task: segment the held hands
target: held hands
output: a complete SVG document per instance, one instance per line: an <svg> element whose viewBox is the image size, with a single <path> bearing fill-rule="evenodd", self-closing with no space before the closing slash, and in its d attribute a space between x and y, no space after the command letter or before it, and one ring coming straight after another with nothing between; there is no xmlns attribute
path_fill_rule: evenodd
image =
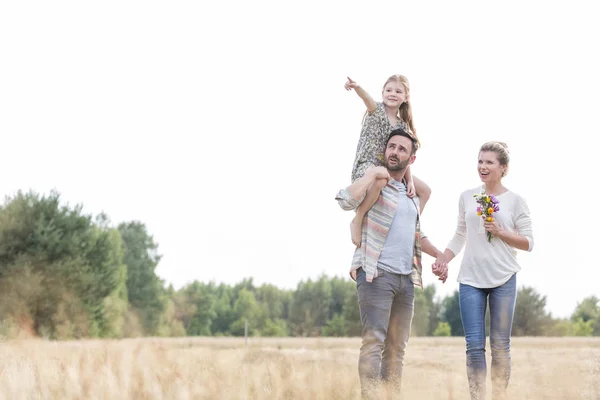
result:
<svg viewBox="0 0 600 400"><path fill-rule="evenodd" d="M436 259L436 260L432 266L432 271L444 284L447 279L448 275L448 264L443 255L444 254L440 254Z"/></svg>
<svg viewBox="0 0 600 400"><path fill-rule="evenodd" d="M353 89L355 89L359 87L359 85L348 77L348 81L346 82L344 86L347 91L349 91Z"/></svg>

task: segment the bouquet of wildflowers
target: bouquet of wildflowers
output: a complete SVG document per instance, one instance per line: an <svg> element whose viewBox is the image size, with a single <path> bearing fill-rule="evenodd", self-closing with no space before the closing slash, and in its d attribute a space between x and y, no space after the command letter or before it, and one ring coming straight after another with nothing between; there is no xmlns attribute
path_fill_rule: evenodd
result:
<svg viewBox="0 0 600 400"><path fill-rule="evenodd" d="M477 208L477 215L482 217L484 221L490 222L494 221L493 213L500 211L499 202L495 196L491 195L488 196L483 190L480 194L476 194L472 195L476 198L476 202L480 205ZM487 239L490 244L493 237L491 232L487 231Z"/></svg>

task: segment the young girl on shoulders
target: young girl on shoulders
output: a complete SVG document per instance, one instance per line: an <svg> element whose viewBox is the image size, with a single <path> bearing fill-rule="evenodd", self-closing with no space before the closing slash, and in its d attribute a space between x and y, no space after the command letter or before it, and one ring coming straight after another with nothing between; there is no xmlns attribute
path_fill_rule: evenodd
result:
<svg viewBox="0 0 600 400"><path fill-rule="evenodd" d="M401 128L415 137L419 143L413 121L410 100L410 90L407 78L401 75L391 75L384 84L382 94L382 102L377 102L361 87L354 81L349 78L345 85L346 90L354 90L364 102L367 109L363 122L352 172L352 182L363 176L368 168L383 165L383 155L386 141L390 132L395 129ZM351 223L351 236L353 244L360 248L362 233L362 224L365 215L377 200L382 189L387 183L388 179L377 179L368 190L364 199L358 208L355 216ZM422 211L431 194L431 190L424 182L412 175L409 166L406 172L407 195L412 198L416 194L419 198Z"/></svg>

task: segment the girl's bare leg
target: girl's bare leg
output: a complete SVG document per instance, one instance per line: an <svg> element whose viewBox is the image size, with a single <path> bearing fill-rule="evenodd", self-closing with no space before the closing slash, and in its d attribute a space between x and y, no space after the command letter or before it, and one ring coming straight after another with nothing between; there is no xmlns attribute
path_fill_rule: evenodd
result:
<svg viewBox="0 0 600 400"><path fill-rule="evenodd" d="M415 188L416 193L419 198L420 206L420 212L422 213L425 206L429 199L431 195L431 188L423 181L413 175L413 180Z"/></svg>
<svg viewBox="0 0 600 400"><path fill-rule="evenodd" d="M375 180L368 188L364 199L357 209L356 214L350 225L352 243L357 247L361 247L362 235L362 226L364 217L369 210L376 202L383 187L387 184L388 180L379 178Z"/></svg>

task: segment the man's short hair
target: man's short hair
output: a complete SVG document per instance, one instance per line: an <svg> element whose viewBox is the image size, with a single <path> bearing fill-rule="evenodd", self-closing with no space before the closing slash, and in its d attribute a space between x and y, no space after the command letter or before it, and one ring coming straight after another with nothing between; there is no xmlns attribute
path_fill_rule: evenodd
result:
<svg viewBox="0 0 600 400"><path fill-rule="evenodd" d="M397 129L392 130L389 135L386 142L386 147L392 137L397 136L403 136L411 140L412 146L411 155L415 154L418 148L418 142L416 138L410 133L401 128L397 128Z"/></svg>

